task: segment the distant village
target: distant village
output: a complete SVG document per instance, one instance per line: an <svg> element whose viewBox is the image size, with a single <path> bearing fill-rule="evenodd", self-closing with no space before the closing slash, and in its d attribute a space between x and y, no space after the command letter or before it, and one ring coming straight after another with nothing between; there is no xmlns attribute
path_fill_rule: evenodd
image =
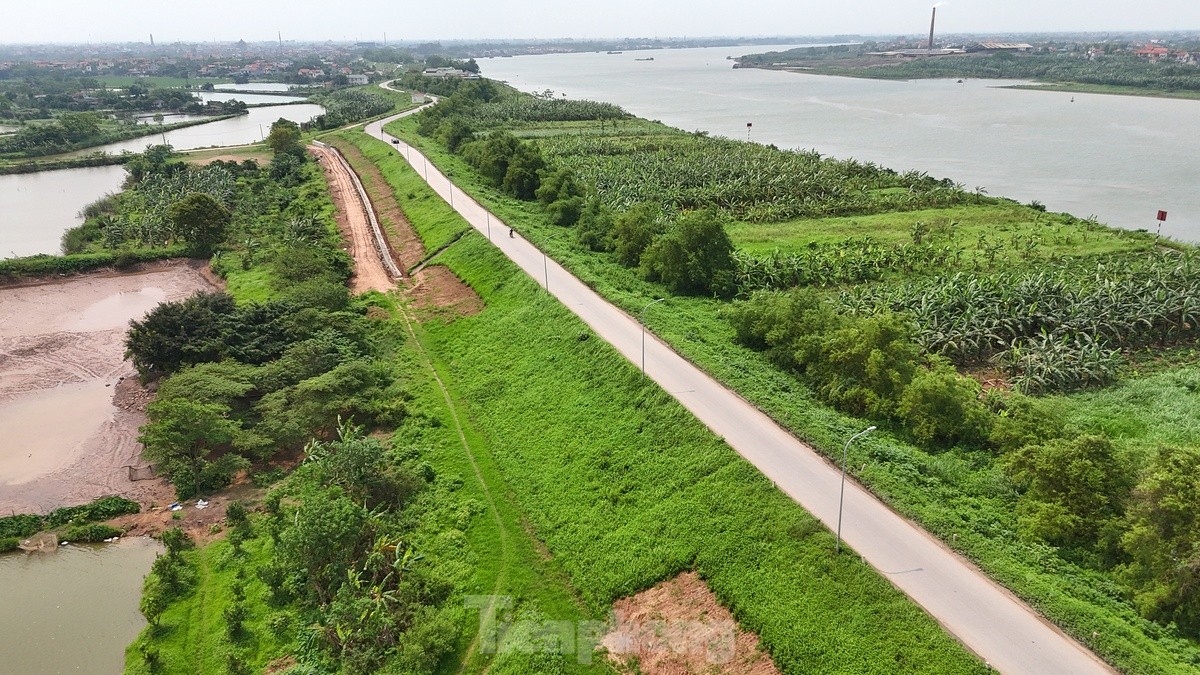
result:
<svg viewBox="0 0 1200 675"><path fill-rule="evenodd" d="M478 77L477 72L453 67L448 59L425 61L412 49L381 47L373 43L338 44L334 43L295 44L238 42L164 46L144 45L8 46L0 49L0 80L20 77L32 70L81 77L155 77L227 79L238 83L269 80L309 86L320 85L330 86L363 85L395 75L397 69L406 70L423 66L427 76L469 78ZM440 47L433 43L426 48Z"/></svg>

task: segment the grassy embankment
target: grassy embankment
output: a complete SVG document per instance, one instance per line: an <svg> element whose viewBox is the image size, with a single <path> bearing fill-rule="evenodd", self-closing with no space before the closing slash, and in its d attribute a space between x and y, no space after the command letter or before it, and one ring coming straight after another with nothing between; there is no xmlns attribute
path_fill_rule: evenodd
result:
<svg viewBox="0 0 1200 675"><path fill-rule="evenodd" d="M970 558L1052 620L1117 666L1129 672L1178 672L1200 660L1200 646L1140 617L1110 575L1068 561L1052 546L1018 537L1014 508L1017 492L994 455L986 451L955 450L939 453L922 450L892 434L876 434L855 448L852 470L872 491ZM719 315L725 303L701 298L671 297L660 310L647 313L647 324L678 351L727 384L827 455L838 452L847 434L870 423L832 410L792 376L777 369L761 354L735 344L732 327ZM632 313L663 294L661 287L641 280L634 272L578 247L572 230L547 224L544 214L534 205L501 196L458 157L416 135L413 119L393 123L387 131L423 148L443 172L449 171L462 188L611 300ZM892 223L892 237L915 218L953 218L970 227L986 228L1000 215L1001 231L1028 228L1030 223L1059 217L1002 203L927 213L911 212L797 223L790 246L804 246L809 241L844 241L843 227L849 222ZM1055 263L1054 248L1102 257L1108 252L1146 251L1152 245L1147 237L1074 221L1059 234L1040 239L1037 251L1022 254L1029 242L1002 235L994 238L1001 246L996 260L1015 259L1030 267ZM751 247L767 247L776 225L737 225L732 230ZM1148 418L1125 427L1147 430L1169 419L1167 410L1144 410ZM1165 395L1180 391L1166 375L1155 390ZM1189 410L1200 410L1200 400L1193 395L1177 400ZM1119 410L1105 409L1096 415L1129 419ZM1102 424L1084 425L1082 432L1104 432ZM1068 407L1087 396L1062 397ZM1133 442L1127 435L1116 439L1120 443ZM1054 236L1070 240L1053 245Z"/></svg>
<svg viewBox="0 0 1200 675"><path fill-rule="evenodd" d="M859 559L831 557L832 535L654 385L647 384L634 368L476 234L469 232L436 257L480 293L487 307L479 316L424 324L419 333L493 454L491 458L534 531L566 573L590 614L601 617L612 601L687 569L696 569L746 628L759 633L779 664L790 673L820 668L823 672L970 671L982 668L928 618ZM355 131L344 134L380 166L430 249L456 236L446 226L448 209L392 149ZM427 215L439 215L426 227Z"/></svg>
<svg viewBox="0 0 1200 675"><path fill-rule="evenodd" d="M394 354L409 395L410 422L395 432L391 446L414 448L437 474L429 511L412 542L443 564L456 587L446 607L460 629L455 651L438 672L462 672L455 662L465 659L467 672L605 672L605 666L580 663L570 643L568 655L507 650L493 657L478 640L478 611L461 607L464 595L511 595L516 619L566 621L604 618L610 601L686 569L697 569L745 627L760 632L778 663L788 672L982 672L984 667L860 560L830 555L831 535L661 392L473 232L458 238L467 226L385 147L354 133L349 135L380 165L430 250L455 242L436 256L480 293L487 307L477 316L414 326L415 336ZM221 616L233 605L238 566L256 567L270 560L269 541L259 532L240 565L231 565L229 546L222 541L186 555L198 567L198 591L163 614L156 647L164 665L188 664L189 672L223 672L231 653L242 654L245 665L255 668L296 646L287 635L296 623L268 606L265 587L251 574L244 574L245 633L254 637L226 638ZM266 296L249 275L230 286L245 299ZM130 672L140 672L142 640L129 651ZM530 647L550 644L527 634L507 637Z"/></svg>

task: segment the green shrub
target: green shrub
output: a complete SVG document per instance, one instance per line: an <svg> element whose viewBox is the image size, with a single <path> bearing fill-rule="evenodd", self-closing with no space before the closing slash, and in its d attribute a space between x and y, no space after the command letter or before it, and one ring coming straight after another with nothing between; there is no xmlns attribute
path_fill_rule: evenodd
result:
<svg viewBox="0 0 1200 675"><path fill-rule="evenodd" d="M123 534L121 529L102 524L89 524L69 527L62 535L62 540L74 542L98 542Z"/></svg>
<svg viewBox="0 0 1200 675"><path fill-rule="evenodd" d="M1134 492L1129 514L1129 528L1120 542L1131 559L1122 575L1135 590L1134 602L1144 615L1158 621L1175 623L1183 633L1193 638L1200 637L1200 487L1200 448L1162 448Z"/></svg>
<svg viewBox="0 0 1200 675"><path fill-rule="evenodd" d="M940 363L931 369L922 369L904 390L897 409L898 416L914 439L924 446L946 447L960 443L976 447L988 436L992 415L979 399L982 388L975 380L961 376L948 364Z"/></svg>
<svg viewBox="0 0 1200 675"><path fill-rule="evenodd" d="M1018 525L1023 532L1061 546L1096 548L1102 553L1115 551L1125 504L1133 483L1130 469L1116 454L1113 445L1107 438L1096 436L1081 436L1074 439L1056 439L1043 444L1026 446L1008 457L1006 469L1015 483L1025 489L1017 503Z"/></svg>
<svg viewBox="0 0 1200 675"><path fill-rule="evenodd" d="M13 537L4 537L0 539L0 553L11 551L17 549L17 548L21 539Z"/></svg>
<svg viewBox="0 0 1200 675"><path fill-rule="evenodd" d="M639 257L644 275L651 280L660 281L676 294L731 296L734 290L734 278L733 245L725 229L726 218L714 209L685 214L669 226L666 232L651 243Z"/></svg>

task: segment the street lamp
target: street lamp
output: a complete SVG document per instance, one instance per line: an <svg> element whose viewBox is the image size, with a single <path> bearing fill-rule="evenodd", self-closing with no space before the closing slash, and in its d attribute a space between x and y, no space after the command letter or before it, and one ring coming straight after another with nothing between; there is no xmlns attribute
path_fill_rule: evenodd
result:
<svg viewBox="0 0 1200 675"><path fill-rule="evenodd" d="M663 297L652 301L644 306L640 311L641 335L641 369L644 378L646 372L645 365L645 313L649 307L657 303L665 300L667 298Z"/></svg>
<svg viewBox="0 0 1200 675"><path fill-rule="evenodd" d="M849 439L845 445L841 470L841 484L839 498L839 508L836 535L836 552L840 554L840 537L844 496L844 487L849 448L853 441L874 431L877 427L873 425L856 434Z"/></svg>

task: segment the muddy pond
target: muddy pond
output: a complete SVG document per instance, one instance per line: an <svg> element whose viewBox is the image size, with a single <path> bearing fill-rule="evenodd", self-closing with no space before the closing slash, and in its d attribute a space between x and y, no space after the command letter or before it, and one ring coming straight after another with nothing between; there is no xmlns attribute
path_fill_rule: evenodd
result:
<svg viewBox="0 0 1200 675"><path fill-rule="evenodd" d="M67 280L12 288L0 288L0 429L0 513L43 513L62 505L83 503L107 494L123 494L137 500L141 482L129 481L129 467L142 467L136 429L145 421L137 404L141 394L132 365L123 359L125 332L131 319L140 318L162 301L184 298L211 286L198 269L186 263L157 266L141 273L87 275Z"/></svg>
<svg viewBox="0 0 1200 675"><path fill-rule="evenodd" d="M0 554L0 587L3 591L3 610L0 620L0 672L39 674L78 673L119 673L123 671L125 647L131 643L146 623L138 608L143 579L161 548L154 539L134 537L107 544L62 546L52 552Z"/></svg>

